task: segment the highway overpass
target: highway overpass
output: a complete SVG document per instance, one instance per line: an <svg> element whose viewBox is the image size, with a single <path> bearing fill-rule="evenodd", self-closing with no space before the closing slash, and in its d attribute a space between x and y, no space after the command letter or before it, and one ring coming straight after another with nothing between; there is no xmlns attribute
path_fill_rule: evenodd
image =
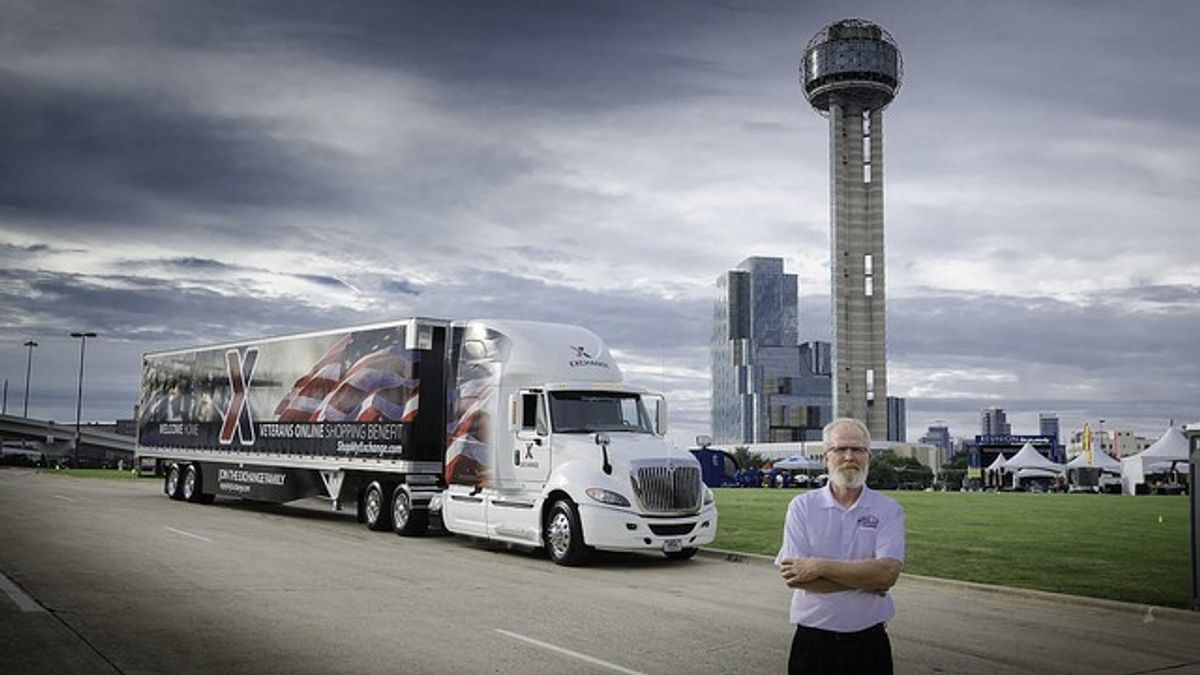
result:
<svg viewBox="0 0 1200 675"><path fill-rule="evenodd" d="M24 453L40 453L48 463L63 462L81 466L117 465L121 460L126 467L133 467L135 437L95 429L83 424L80 429L80 446L78 452L74 452L75 426L73 422L59 422L29 418L12 415L0 415L0 441L3 445L5 454Z"/></svg>

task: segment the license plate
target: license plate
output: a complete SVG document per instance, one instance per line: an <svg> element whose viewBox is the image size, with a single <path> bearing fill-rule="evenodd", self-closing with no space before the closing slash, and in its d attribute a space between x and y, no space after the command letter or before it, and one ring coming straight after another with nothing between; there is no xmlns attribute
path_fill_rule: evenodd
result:
<svg viewBox="0 0 1200 675"><path fill-rule="evenodd" d="M664 541L663 548L664 552L679 552L682 548L681 540L677 539L669 539Z"/></svg>

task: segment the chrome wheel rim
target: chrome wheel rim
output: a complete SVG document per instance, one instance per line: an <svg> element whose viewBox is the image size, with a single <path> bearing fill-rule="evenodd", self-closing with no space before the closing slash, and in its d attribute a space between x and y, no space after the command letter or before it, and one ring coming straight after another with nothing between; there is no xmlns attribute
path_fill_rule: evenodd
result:
<svg viewBox="0 0 1200 675"><path fill-rule="evenodd" d="M571 530L570 521L567 514L560 512L553 515L548 528L547 539L553 554L556 558L560 558L564 557L569 549L571 541Z"/></svg>
<svg viewBox="0 0 1200 675"><path fill-rule="evenodd" d="M377 522L381 510L380 506L381 498L380 493L374 489L370 489L366 496L366 514L367 522L372 523Z"/></svg>
<svg viewBox="0 0 1200 675"><path fill-rule="evenodd" d="M194 471L189 470L185 476L183 486L183 493L185 497L190 498L194 495L195 487L195 480L196 480Z"/></svg>
<svg viewBox="0 0 1200 675"><path fill-rule="evenodd" d="M169 472L167 482L167 490L169 494L174 494L178 487L178 470L176 467L172 467Z"/></svg>
<svg viewBox="0 0 1200 675"><path fill-rule="evenodd" d="M400 492L394 496L393 513L393 521L396 529L401 529L406 526L410 512L408 495L404 492Z"/></svg>

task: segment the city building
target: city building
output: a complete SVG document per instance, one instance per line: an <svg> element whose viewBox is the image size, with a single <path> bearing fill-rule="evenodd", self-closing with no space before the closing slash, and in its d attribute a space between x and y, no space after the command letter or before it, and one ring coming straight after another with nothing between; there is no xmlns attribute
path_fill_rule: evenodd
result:
<svg viewBox="0 0 1200 675"><path fill-rule="evenodd" d="M1092 447L1093 451L1102 451L1115 458L1127 457L1140 452L1151 446L1156 439L1148 438L1136 435L1131 431L1107 431L1093 427L1091 433ZM1083 442L1083 432L1080 430L1073 433L1067 448L1067 454L1069 458L1073 458L1084 451Z"/></svg>
<svg viewBox="0 0 1200 675"><path fill-rule="evenodd" d="M833 402L837 417L852 417L865 422L874 438L888 438L887 392L883 177L883 111L900 88L903 68L900 53L894 39L879 25L860 19L846 19L826 26L808 42L801 61L801 82L806 99L820 114L829 118L832 322L833 360Z"/></svg>
<svg viewBox="0 0 1200 675"><path fill-rule="evenodd" d="M1039 413L1039 435L1053 437L1056 441L1060 440L1060 422L1057 413Z"/></svg>
<svg viewBox="0 0 1200 675"><path fill-rule="evenodd" d="M1004 409L996 407L992 407L985 410L981 411L981 429L980 434L984 436L1004 436L1011 435L1011 424L1008 423L1006 413Z"/></svg>
<svg viewBox="0 0 1200 675"><path fill-rule="evenodd" d="M887 396L887 436L886 440L896 442L906 442L906 399L899 397Z"/></svg>
<svg viewBox="0 0 1200 675"><path fill-rule="evenodd" d="M953 456L953 442L948 427L944 424L935 424L929 426L926 433L919 441L920 444L932 445L938 448L942 451L944 457L949 458Z"/></svg>
<svg viewBox="0 0 1200 675"><path fill-rule="evenodd" d="M712 435L714 443L794 442L820 439L822 427L831 420L831 356L829 342L799 342L798 283L796 275L785 273L781 258L750 257L718 278L712 338L710 345L712 389L711 394Z"/></svg>

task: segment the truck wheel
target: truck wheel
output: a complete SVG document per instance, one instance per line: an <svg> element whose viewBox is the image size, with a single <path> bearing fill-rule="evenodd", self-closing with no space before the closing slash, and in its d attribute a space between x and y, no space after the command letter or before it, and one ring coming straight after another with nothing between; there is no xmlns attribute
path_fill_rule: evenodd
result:
<svg viewBox="0 0 1200 675"><path fill-rule="evenodd" d="M681 550L672 552L665 552L665 556L669 559L674 560L687 560L697 555L698 549L694 547L690 548L682 548Z"/></svg>
<svg viewBox="0 0 1200 675"><path fill-rule="evenodd" d="M181 489L181 472L179 464L171 464L166 475L164 483L164 492L170 499L179 500L182 498Z"/></svg>
<svg viewBox="0 0 1200 675"><path fill-rule="evenodd" d="M195 464L189 464L184 471L182 483L180 490L181 498L188 502L195 503L199 501L201 496L200 485L200 476L198 468Z"/></svg>
<svg viewBox="0 0 1200 675"><path fill-rule="evenodd" d="M414 509L410 496L403 486L398 486L392 496L392 522L394 531L403 536L418 536L424 534L428 528L429 514L428 509Z"/></svg>
<svg viewBox="0 0 1200 675"><path fill-rule="evenodd" d="M577 507L570 500L560 499L551 506L543 532L543 536L545 547L551 559L557 564L565 566L576 566L586 563L590 555L590 549L584 545Z"/></svg>
<svg viewBox="0 0 1200 675"><path fill-rule="evenodd" d="M363 497L363 509L365 522L368 528L374 531L382 531L390 529L391 525L390 492L378 481L373 481L368 486Z"/></svg>

